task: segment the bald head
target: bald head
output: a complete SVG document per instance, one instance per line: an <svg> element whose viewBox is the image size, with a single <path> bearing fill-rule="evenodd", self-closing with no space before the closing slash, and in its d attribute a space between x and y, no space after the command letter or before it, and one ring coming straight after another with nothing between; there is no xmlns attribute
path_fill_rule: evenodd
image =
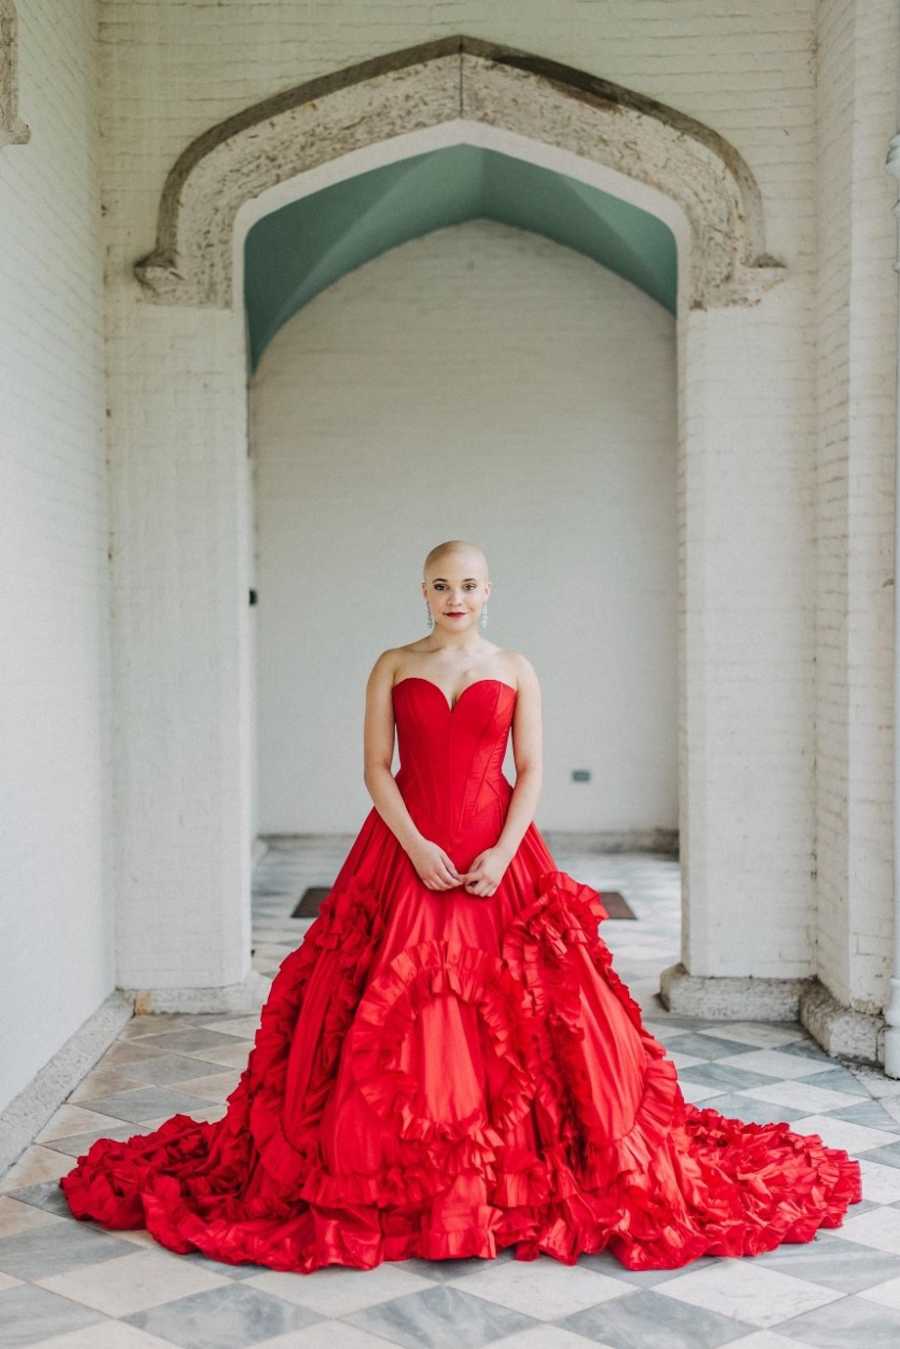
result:
<svg viewBox="0 0 900 1349"><path fill-rule="evenodd" d="M441 564L450 560L458 564L468 561L471 565L473 576L477 572L483 581L488 579L488 563L484 551L476 544L459 539L446 540L432 548L426 556L423 568L423 575L426 579L435 573Z"/></svg>

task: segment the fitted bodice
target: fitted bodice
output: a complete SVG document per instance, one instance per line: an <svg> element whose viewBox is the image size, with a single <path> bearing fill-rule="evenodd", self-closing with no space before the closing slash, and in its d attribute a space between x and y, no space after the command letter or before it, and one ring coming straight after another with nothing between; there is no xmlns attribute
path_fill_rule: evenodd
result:
<svg viewBox="0 0 900 1349"><path fill-rule="evenodd" d="M443 690L430 680L411 675L395 683L392 692L400 762L395 778L413 821L423 834L445 848L459 867L464 869L478 852L494 844L503 826L513 788L502 771L517 694L515 687L497 679L479 679L465 688L451 707Z"/></svg>

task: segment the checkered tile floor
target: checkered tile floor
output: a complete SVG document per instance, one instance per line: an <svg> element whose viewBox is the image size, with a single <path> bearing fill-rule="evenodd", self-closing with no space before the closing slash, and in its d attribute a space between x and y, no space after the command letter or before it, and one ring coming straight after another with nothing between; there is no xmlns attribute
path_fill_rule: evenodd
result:
<svg viewBox="0 0 900 1349"><path fill-rule="evenodd" d="M845 1147L862 1161L864 1196L840 1229L823 1230L809 1243L742 1260L707 1257L675 1271L629 1272L605 1252L567 1268L548 1258L518 1263L505 1254L495 1261L401 1262L364 1272L333 1267L305 1276L169 1253L140 1230L116 1233L70 1217L56 1180L97 1136L123 1137L152 1128L178 1110L203 1119L219 1118L250 1050L257 1018L214 1015L135 1017L0 1183L0 1345L78 1349L148 1349L174 1345L192 1349L303 1349L374 1349L386 1345L560 1349L597 1344L629 1349L739 1345L746 1349L788 1349L792 1346L900 1345L900 1084L875 1071L828 1058L796 1024L719 1023L669 1016L654 998L660 968L677 958L679 873L671 858L641 854L563 854L546 834L560 866L592 885L623 890L639 921L606 922L603 929L620 973L643 1004L648 1027L670 1048L686 1097L748 1120L788 1120L796 1131L818 1133L827 1144ZM254 924L257 968L271 973L309 925L287 916L305 885L330 882L350 839L277 844L257 868Z"/></svg>

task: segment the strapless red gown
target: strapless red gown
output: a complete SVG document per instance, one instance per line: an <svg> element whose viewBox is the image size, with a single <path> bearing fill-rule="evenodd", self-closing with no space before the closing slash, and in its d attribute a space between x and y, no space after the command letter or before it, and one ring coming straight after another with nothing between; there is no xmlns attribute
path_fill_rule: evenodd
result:
<svg viewBox="0 0 900 1349"><path fill-rule="evenodd" d="M404 1258L492 1257L504 1246L524 1260L545 1252L565 1263L606 1247L630 1269L673 1268L704 1255L753 1255L836 1226L861 1195L860 1164L816 1136L792 1133L785 1122L747 1123L685 1102L665 1048L643 1027L640 1010L614 969L597 924L607 916L595 890L560 870L533 822L492 898L428 889L374 807L364 820L317 918L275 975L246 1064L221 1120L201 1123L180 1112L147 1135L96 1140L60 1183L73 1214L113 1229L144 1227L168 1249L306 1273L330 1263L364 1268ZM513 787L501 773L517 692L499 679L482 679L466 687L452 709L440 688L422 677L405 677L393 694L401 765L395 778L415 823L464 869L499 836Z"/></svg>

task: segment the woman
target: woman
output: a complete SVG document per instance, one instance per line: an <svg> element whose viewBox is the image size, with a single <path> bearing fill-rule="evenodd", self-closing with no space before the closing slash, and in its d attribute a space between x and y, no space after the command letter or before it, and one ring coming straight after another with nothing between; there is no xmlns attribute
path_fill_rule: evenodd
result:
<svg viewBox="0 0 900 1349"><path fill-rule="evenodd" d="M60 1182L72 1212L112 1228L143 1227L171 1250L307 1273L330 1263L366 1268L404 1258L492 1257L509 1245L520 1260L545 1252L566 1263L606 1246L629 1269L676 1268L702 1255L753 1255L786 1242L810 1241L820 1226L835 1227L861 1195L860 1163L783 1123L749 1124L685 1102L664 1047L649 1034L596 929L606 914L595 890L559 870L532 818L541 786L540 684L528 659L486 641L479 631L492 587L482 550L454 539L428 553L422 587L432 631L426 638L380 654L368 678L365 723L365 782L374 802L306 939L280 966L261 1014L252 1051L223 1118L209 1124L178 1113L152 1132L120 1142L99 1138ZM517 774L514 788L500 771L511 730ZM395 727L402 766L391 774Z"/></svg>

